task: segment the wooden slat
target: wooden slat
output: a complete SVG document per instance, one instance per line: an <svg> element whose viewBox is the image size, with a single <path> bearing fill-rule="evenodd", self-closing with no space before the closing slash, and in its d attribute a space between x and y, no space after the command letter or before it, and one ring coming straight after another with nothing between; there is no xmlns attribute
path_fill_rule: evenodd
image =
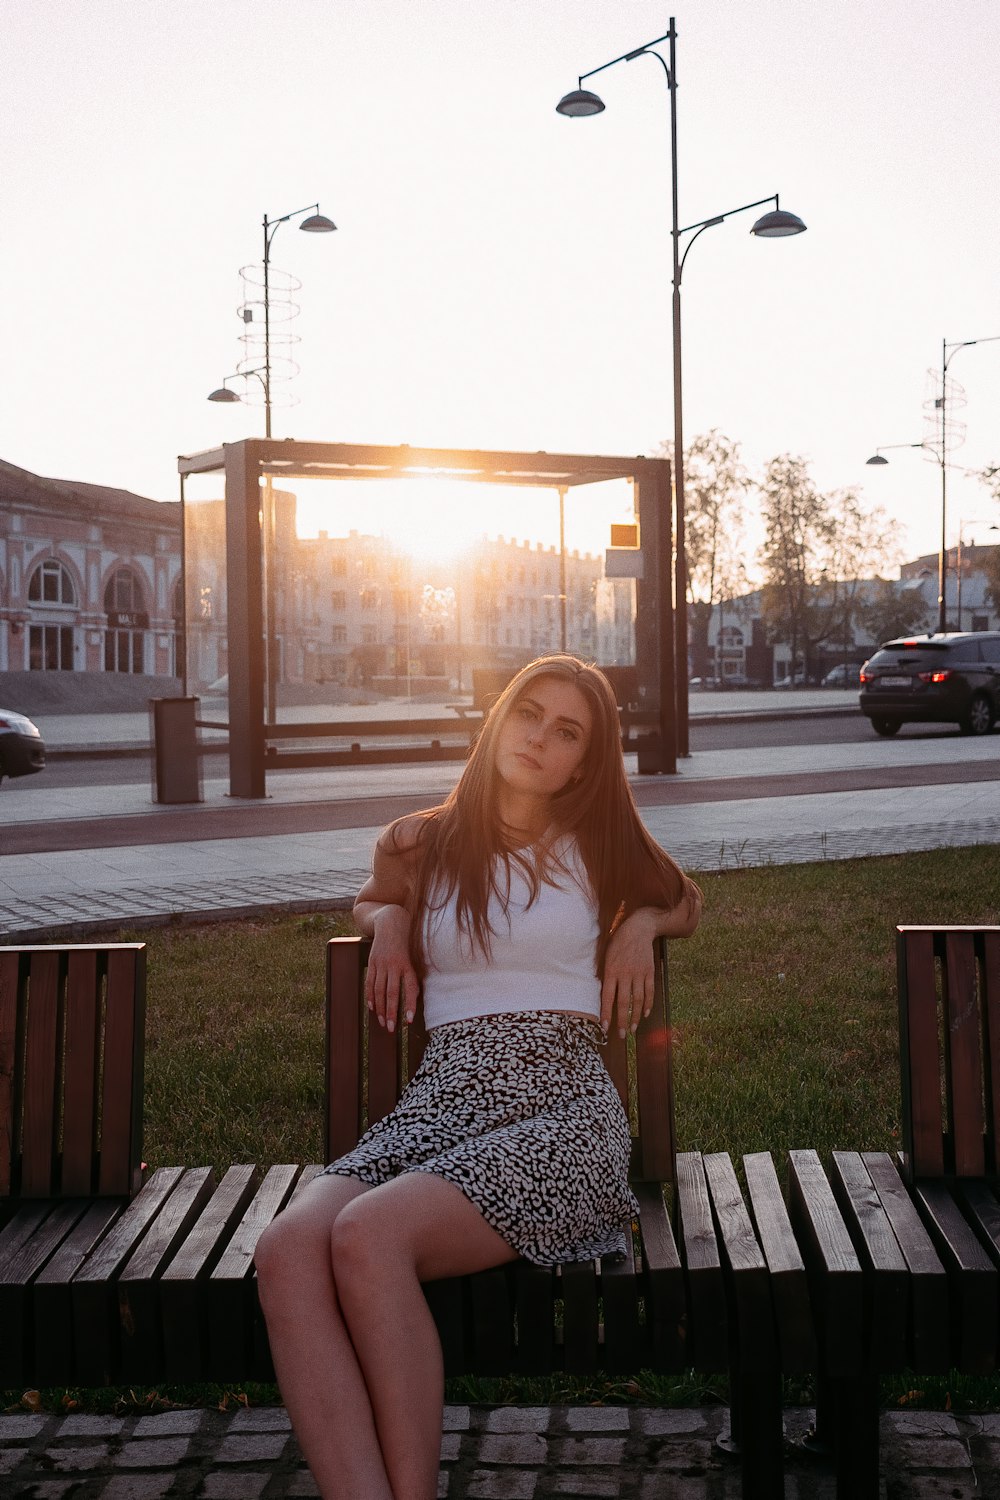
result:
<svg viewBox="0 0 1000 1500"><path fill-rule="evenodd" d="M95 1189L98 1136L98 1110L100 1079L99 1042L101 1027L101 975L99 971L97 949L91 948L68 953L66 988L61 1191L65 1194L91 1195Z"/></svg>
<svg viewBox="0 0 1000 1500"><path fill-rule="evenodd" d="M983 933L982 964L982 1005L985 1022L988 1076L987 1108L990 1151L988 1170L1000 1175L1000 929Z"/></svg>
<svg viewBox="0 0 1000 1500"><path fill-rule="evenodd" d="M606 1371L627 1374L649 1365L649 1341L639 1321L639 1287L630 1224L625 1226L625 1257L604 1256L601 1260L601 1290L604 1314L604 1367Z"/></svg>
<svg viewBox="0 0 1000 1500"><path fill-rule="evenodd" d="M391 1034L386 1027L380 1026L373 1013L367 1013L368 1055L367 1123L369 1127L385 1116L394 1108L399 1096L399 1088L401 1041L401 1028Z"/></svg>
<svg viewBox="0 0 1000 1500"><path fill-rule="evenodd" d="M981 1374L993 1372L997 1362L998 1273L989 1255L964 1217L944 1183L929 1181L916 1184L913 1190L918 1208L948 1271L952 1294L953 1365L966 1373Z"/></svg>
<svg viewBox="0 0 1000 1500"><path fill-rule="evenodd" d="M778 1366L778 1347L770 1294L770 1277L766 1261L741 1192L731 1160L727 1153L711 1153L703 1157L706 1181L718 1229L719 1245L729 1276L736 1312L736 1345L740 1369L754 1373L773 1372Z"/></svg>
<svg viewBox="0 0 1000 1500"><path fill-rule="evenodd" d="M711 1371L725 1369L728 1364L728 1319L719 1249L715 1232L702 1159L698 1153L678 1153L676 1160L676 1196L679 1225L678 1234L688 1284L689 1330L690 1350L699 1369Z"/></svg>
<svg viewBox="0 0 1000 1500"><path fill-rule="evenodd" d="M164 1359L158 1280L212 1194L215 1174L210 1166L188 1170L168 1198L118 1277L117 1284L121 1361L121 1377L126 1380L153 1382L163 1378Z"/></svg>
<svg viewBox="0 0 1000 1500"><path fill-rule="evenodd" d="M192 1381L206 1378L208 1362L207 1307L205 1291L209 1274L247 1210L260 1180L257 1166L250 1164L230 1167L163 1273L159 1283L165 1375L170 1381Z"/></svg>
<svg viewBox="0 0 1000 1500"><path fill-rule="evenodd" d="M951 932L945 933L944 996L948 1065L948 1113L954 1152L954 1170L958 1176L981 1177L985 1169L982 1054L979 1010L976 991L976 966L972 932Z"/></svg>
<svg viewBox="0 0 1000 1500"><path fill-rule="evenodd" d="M554 1268L539 1266L520 1259L514 1266L514 1290L517 1327L517 1371L521 1374L549 1374L555 1369L555 1324L554 1307L556 1278Z"/></svg>
<svg viewBox="0 0 1000 1500"><path fill-rule="evenodd" d="M77 1272L72 1283L72 1300L75 1354L80 1382L89 1385L108 1385L116 1378L118 1363L118 1321L114 1278L130 1257L164 1202L183 1176L184 1168L159 1168L152 1175Z"/></svg>
<svg viewBox="0 0 1000 1500"><path fill-rule="evenodd" d="M809 1271L813 1305L819 1326L822 1371L834 1376L855 1373L864 1368L864 1289L861 1265L815 1151L797 1150L789 1153L790 1169L789 1179L791 1216Z"/></svg>
<svg viewBox="0 0 1000 1500"><path fill-rule="evenodd" d="M513 1320L514 1309L511 1286L506 1268L497 1267L475 1273L468 1278L471 1304L473 1352L473 1364L477 1373L488 1375L506 1375L516 1367Z"/></svg>
<svg viewBox="0 0 1000 1500"><path fill-rule="evenodd" d="M22 1006L21 985L21 955L14 950L0 951L0 1200L11 1192L17 1131L16 1127L21 1101L18 1071L15 1065L18 1054L20 1030L19 1020Z"/></svg>
<svg viewBox="0 0 1000 1500"><path fill-rule="evenodd" d="M119 945L108 950L101 1125L101 1148L98 1189L101 1194L117 1196L136 1193L141 1185L142 1113L144 1079L145 974L145 945Z"/></svg>
<svg viewBox="0 0 1000 1500"><path fill-rule="evenodd" d="M467 1288L465 1278L450 1278L423 1284L424 1295L435 1321L441 1343L446 1378L465 1374L469 1363L467 1356L466 1310L465 1305Z"/></svg>
<svg viewBox="0 0 1000 1500"><path fill-rule="evenodd" d="M787 1374L816 1370L817 1348L805 1268L787 1211L773 1158L767 1151L745 1155L743 1161L756 1232L768 1266L782 1368Z"/></svg>
<svg viewBox="0 0 1000 1500"><path fill-rule="evenodd" d="M428 1034L418 1007L418 1013L414 1022L406 1027L407 1047L407 1082L416 1073L425 1052L428 1040Z"/></svg>
<svg viewBox="0 0 1000 1500"><path fill-rule="evenodd" d="M360 996L364 962L369 947L359 938L336 938L329 941L327 947L326 1080L325 1158L328 1163L347 1153L357 1144L362 1124L362 1077L361 1018L363 1002Z"/></svg>
<svg viewBox="0 0 1000 1500"><path fill-rule="evenodd" d="M31 1236L22 1242L14 1253L0 1261L0 1329L4 1330L0 1344L0 1389L15 1386L23 1377L29 1356L26 1341L31 1328L31 1283L84 1213L87 1204L79 1200L60 1200L52 1204L49 1213Z"/></svg>
<svg viewBox="0 0 1000 1500"><path fill-rule="evenodd" d="M862 1159L891 1225L910 1273L910 1340L909 1363L912 1368L930 1373L944 1371L950 1367L950 1316L948 1283L944 1266L891 1158L886 1153L864 1152Z"/></svg>
<svg viewBox="0 0 1000 1500"><path fill-rule="evenodd" d="M672 1182L674 1178L674 1119L671 1046L666 979L666 939L654 944L654 1002L649 1018L641 1023L636 1038L636 1076L642 1177L651 1182Z"/></svg>
<svg viewBox="0 0 1000 1500"><path fill-rule="evenodd" d="M21 1195L28 1197L48 1197L55 1193L55 1159L60 1080L58 1059L59 1023L60 955L57 950L36 950L31 954L26 1022L25 1068L23 1091L23 1132L21 1146Z"/></svg>
<svg viewBox="0 0 1000 1500"><path fill-rule="evenodd" d="M74 1344L72 1300L72 1278L125 1210L125 1200L94 1199L83 1216L36 1279L33 1288L33 1356L31 1365L23 1375L40 1387L77 1384L82 1378L76 1364Z"/></svg>
<svg viewBox="0 0 1000 1500"><path fill-rule="evenodd" d="M633 1186L638 1201L644 1290L647 1323L650 1331L652 1368L659 1373L673 1373L686 1368L691 1362L687 1350L687 1311L683 1269L661 1189L658 1184L640 1182Z"/></svg>
<svg viewBox="0 0 1000 1500"><path fill-rule="evenodd" d="M615 1084L624 1108L628 1113L629 1107L629 1068L627 1039L619 1038L616 1017L613 1015L605 1046L602 1050L602 1057L607 1071Z"/></svg>
<svg viewBox="0 0 1000 1500"><path fill-rule="evenodd" d="M903 1139L908 1179L940 1176L945 1170L941 1102L941 1070L933 934L927 929L899 929L897 933L897 968L901 1049L901 1077L903 1100Z"/></svg>
<svg viewBox="0 0 1000 1500"><path fill-rule="evenodd" d="M254 1290L251 1285L253 1257L259 1237L286 1204L299 1172L295 1165L277 1165L271 1167L209 1277L207 1291L209 1377L223 1381L247 1376L253 1370L253 1334Z"/></svg>
<svg viewBox="0 0 1000 1500"><path fill-rule="evenodd" d="M891 1224L860 1155L854 1152L833 1152L831 1180L835 1195L864 1268L867 1282L868 1326L867 1373L902 1369L907 1363L909 1347L909 1271Z"/></svg>
<svg viewBox="0 0 1000 1500"><path fill-rule="evenodd" d="M565 1368L568 1373L587 1375L597 1370L599 1353L598 1290L596 1263L592 1261L564 1263L560 1268L560 1276L563 1304L564 1352Z"/></svg>

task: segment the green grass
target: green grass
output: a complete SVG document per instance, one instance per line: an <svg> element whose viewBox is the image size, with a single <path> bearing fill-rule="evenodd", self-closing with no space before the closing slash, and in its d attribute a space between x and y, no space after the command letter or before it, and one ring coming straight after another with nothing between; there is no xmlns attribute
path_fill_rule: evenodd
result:
<svg viewBox="0 0 1000 1500"><path fill-rule="evenodd" d="M696 936L671 946L670 986L674 1037L676 1119L679 1149L743 1153L771 1149L779 1162L792 1147L896 1150L900 1143L894 933L896 923L1000 923L1000 859L995 848L983 847L856 861L738 870L702 875L706 914ZM120 937L149 943L144 1155L150 1166L319 1161L323 1083L323 949L326 937L350 930L346 917L312 916L123 931ZM724 1380L669 1381L638 1371L634 1381L469 1381L452 1383L452 1400L668 1400L678 1404L724 1397ZM970 1407L1000 1406L1000 1382L958 1379L927 1381L908 1375L885 1386L885 1400ZM150 1393L83 1393L88 1404L133 1403L149 1408ZM222 1399L226 1393L203 1387L203 1399ZM789 1397L809 1394L806 1387L789 1387Z"/></svg>

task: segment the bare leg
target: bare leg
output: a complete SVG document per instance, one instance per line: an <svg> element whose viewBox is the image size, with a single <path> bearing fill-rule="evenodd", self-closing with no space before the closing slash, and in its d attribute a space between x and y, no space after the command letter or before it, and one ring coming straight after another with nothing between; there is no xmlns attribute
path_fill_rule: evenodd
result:
<svg viewBox="0 0 1000 1500"><path fill-rule="evenodd" d="M440 1344L420 1283L495 1266L516 1258L516 1253L454 1184L426 1173L408 1173L354 1200L339 1213L332 1234L334 1276L338 1300L370 1397L380 1447L394 1500L432 1500L436 1493L443 1403L443 1374Z"/></svg>
<svg viewBox="0 0 1000 1500"><path fill-rule="evenodd" d="M314 1180L294 1205L279 1216L262 1235L255 1253L259 1290L277 1377L298 1441L325 1500L393 1500L365 1382L338 1303L331 1262L330 1235L339 1214L355 1198L372 1190L353 1177L323 1176Z"/></svg>

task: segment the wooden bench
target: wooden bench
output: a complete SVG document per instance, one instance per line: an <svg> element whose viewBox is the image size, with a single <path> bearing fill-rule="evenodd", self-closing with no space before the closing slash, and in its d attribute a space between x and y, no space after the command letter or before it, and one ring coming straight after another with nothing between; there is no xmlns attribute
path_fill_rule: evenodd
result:
<svg viewBox="0 0 1000 1500"><path fill-rule="evenodd" d="M0 1387L274 1379L253 1269L253 1253L263 1229L320 1170L319 1165L231 1166L217 1183L207 1167L159 1167L141 1182L140 1136L145 955L142 944L0 950L0 1320L11 1335L0 1342ZM611 1036L605 1059L634 1125L633 1182L641 1213L625 1259L544 1269L524 1263L426 1287L440 1332L448 1374L633 1374L731 1370L732 1447L741 1451L745 1494L758 1500L784 1495L780 1372L812 1370L817 1359L804 1272L770 1155L745 1158L749 1208L727 1154L675 1153L665 943L659 944L654 1012L631 1044ZM418 1024L389 1035L372 1022L361 993L368 944L359 939L333 939L327 947L327 1161L353 1147L363 1128L390 1109L419 1061L426 1037Z"/></svg>
<svg viewBox="0 0 1000 1500"><path fill-rule="evenodd" d="M812 1152L791 1152L790 1199L793 1220L807 1259L820 1342L818 1431L835 1448L839 1500L874 1500L879 1493L878 1376L898 1372L987 1374L997 1370L1000 1352L1000 928L939 928L902 926L896 929L902 1100L902 1153L836 1151L827 1175Z"/></svg>

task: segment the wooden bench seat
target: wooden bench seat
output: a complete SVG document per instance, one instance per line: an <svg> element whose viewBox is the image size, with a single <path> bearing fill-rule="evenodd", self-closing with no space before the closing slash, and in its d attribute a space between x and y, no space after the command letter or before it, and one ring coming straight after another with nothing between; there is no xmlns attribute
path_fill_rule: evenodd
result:
<svg viewBox="0 0 1000 1500"><path fill-rule="evenodd" d="M145 952L142 944L0 950L0 1321L10 1336L0 1341L0 1386L272 1380L273 1373L252 1258L263 1229L320 1170L319 1165L231 1166L218 1181L206 1166L158 1166L142 1182L141 1103ZM678 1373L692 1366L708 1374L731 1370L732 1438L742 1453L745 1495L764 1500L784 1494L780 1372L810 1370L817 1362L806 1275L770 1156L746 1157L747 1199L728 1155L675 1152L665 944L659 945L654 1013L630 1045L612 1035L605 1059L634 1125L633 1184L641 1208L626 1257L544 1269L523 1263L426 1286L450 1375ZM368 945L359 939L333 939L327 947L326 1160L350 1150L366 1125L391 1109L423 1053L423 1028L402 1026L393 1037L372 1022L361 993Z"/></svg>

